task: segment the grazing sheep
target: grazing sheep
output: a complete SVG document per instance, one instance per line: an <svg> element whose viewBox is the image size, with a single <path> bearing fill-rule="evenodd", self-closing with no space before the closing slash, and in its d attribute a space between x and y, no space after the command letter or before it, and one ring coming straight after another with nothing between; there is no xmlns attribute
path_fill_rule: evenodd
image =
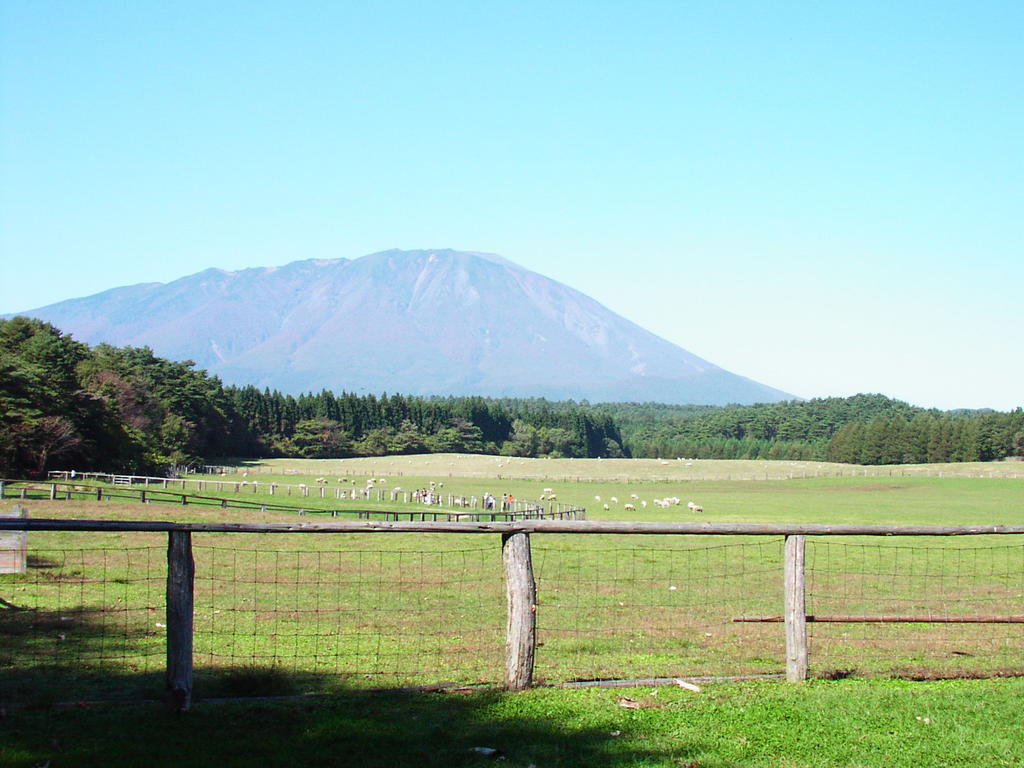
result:
<svg viewBox="0 0 1024 768"><path fill-rule="evenodd" d="M703 512L704 510L702 506L698 505L691 501L686 505L691 511L696 512Z"/></svg>
<svg viewBox="0 0 1024 768"><path fill-rule="evenodd" d="M645 508L647 507L648 503L646 500L642 500L641 503L642 507Z"/></svg>
<svg viewBox="0 0 1024 768"><path fill-rule="evenodd" d="M631 499L636 500L640 499L639 498L637 494L633 493L634 494L630 494Z"/></svg>
<svg viewBox="0 0 1024 768"><path fill-rule="evenodd" d="M608 511L610 508L608 503L604 503L602 506L605 511Z"/></svg>
<svg viewBox="0 0 1024 768"><path fill-rule="evenodd" d="M553 493L549 493L547 496L548 501L549 500L555 500L557 499L557 495Z"/></svg>
<svg viewBox="0 0 1024 768"><path fill-rule="evenodd" d="M635 505L631 503L628 503L624 505L624 510L629 511L636 511L636 509Z"/></svg>
<svg viewBox="0 0 1024 768"><path fill-rule="evenodd" d="M610 499L611 502L614 503L618 503L618 498L614 496L613 495Z"/></svg>
<svg viewBox="0 0 1024 768"><path fill-rule="evenodd" d="M601 502L602 500L602 499L600 495L594 495L596 496L594 498L596 502Z"/></svg>

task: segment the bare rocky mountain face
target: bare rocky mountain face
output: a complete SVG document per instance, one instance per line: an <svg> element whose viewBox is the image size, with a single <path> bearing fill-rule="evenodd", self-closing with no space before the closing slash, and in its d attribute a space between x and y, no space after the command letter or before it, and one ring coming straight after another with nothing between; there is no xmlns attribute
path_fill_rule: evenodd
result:
<svg viewBox="0 0 1024 768"><path fill-rule="evenodd" d="M721 369L617 315L582 293L495 255L447 250L390 250L356 259L306 260L282 266L229 272L212 269L171 282L123 287L21 313L47 321L84 342L151 347L157 355L178 360L189 359L232 384L248 384L295 393L328 389L338 392L508 396L601 401L650 401L710 404L765 402L792 399L791 395Z"/></svg>

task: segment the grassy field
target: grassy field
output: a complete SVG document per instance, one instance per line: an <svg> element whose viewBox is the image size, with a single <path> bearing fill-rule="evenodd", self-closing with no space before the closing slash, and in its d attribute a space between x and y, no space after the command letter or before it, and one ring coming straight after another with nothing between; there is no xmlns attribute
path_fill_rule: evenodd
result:
<svg viewBox="0 0 1024 768"><path fill-rule="evenodd" d="M518 695L491 691L447 693L343 692L313 699L202 703L186 716L174 716L158 705L79 705L54 709L12 709L0 721L0 764L14 768L37 766L135 766L358 765L374 768L409 766L487 766L566 768L833 768L839 765L860 768L983 766L1015 768L1024 762L1020 707L1024 686L1020 679L915 683L896 681L832 681L793 685L769 682L712 684L697 693L676 688L604 690L535 689Z"/></svg>
<svg viewBox="0 0 1024 768"><path fill-rule="evenodd" d="M323 460L277 459L241 462L255 478L263 479L262 474L322 476L326 477L427 475L437 479L456 477L485 479L502 478L542 481L630 483L658 481L677 482L705 479L718 480L785 479L821 476L876 477L912 476L935 477L943 476L1024 478L1024 462L930 464L924 465L862 466L822 462L673 459L539 459L462 454L430 454L415 456L397 456Z"/></svg>
<svg viewBox="0 0 1024 768"><path fill-rule="evenodd" d="M319 704L199 704L204 728L277 718L310 735L298 738L311 761L338 744L365 756L369 737L342 720L349 708L379 710L389 723L364 723L385 742L394 738L392 719L405 717L428 757L381 744L379 765L486 763L466 750L473 746L498 746L514 765L889 765L877 718L894 706L890 735L952 756L946 761L901 763L919 765L1019 764L1021 756L992 736L971 744L967 732L990 724L967 717L971 697L983 695L1001 718L999 701L1021 691L1015 679L912 684L887 681L884 677L1013 674L1024 671L1022 625L811 625L811 674L835 680L807 686L712 684L703 696L677 691L533 691L521 697L494 693L389 695L364 691L368 687L449 682L468 686L499 681L503 653L504 600L498 535L302 535L196 534L196 697L330 692ZM575 679L778 674L784 666L780 624L735 624L734 616L781 612L781 541L772 538L532 536L539 592L537 677L543 684ZM158 534L32 534L30 575L0 577L0 598L33 611L0 611L0 671L8 714L0 726L29 729L10 743L28 751L0 753L0 764L34 764L60 755L33 741L30 731L78 733L93 718L118 718L111 705L53 709L55 701L162 696L164 538ZM592 477L579 481L536 476L539 460L502 463L502 478L474 476L494 458L466 457L459 475L425 456L423 466L404 458L377 461L366 475L342 474L349 488L374 475L407 489L441 482L454 494L507 493L533 499L550 486L561 501L587 506L590 519L951 524L1024 524L1024 482L1009 478L824 477L794 466L794 479L663 479L661 463L625 467L630 483L600 476L607 462L587 462ZM808 542L809 613L1024 613L1024 545L1015 537L902 540L816 538ZM33 517L204 520L294 520L279 514L151 504L31 501ZM248 479L299 484L323 475L338 483L338 461L289 466L271 462L272 475L252 469ZM916 719L944 709L943 697L963 697L957 728L926 728ZM853 747L825 734L827 718L814 707L840 707L856 724L834 727L861 740ZM288 748L262 732L251 741L287 765ZM213 749L222 764L252 760L247 744L228 739L241 757ZM62 764L89 764L90 739L81 739ZM743 738L716 721L725 714L751 727ZM636 711L614 705L620 695L642 702ZM772 734L759 727L734 708L757 713ZM500 744L472 744L492 732L509 740ZM653 500L678 496L683 504L659 509ZM130 717L149 723L163 715L141 710ZM691 498L706 510L697 516L684 506ZM517 753L509 745L532 741L537 747ZM132 747L124 745L125 764L134 764ZM464 714L452 725L448 708Z"/></svg>

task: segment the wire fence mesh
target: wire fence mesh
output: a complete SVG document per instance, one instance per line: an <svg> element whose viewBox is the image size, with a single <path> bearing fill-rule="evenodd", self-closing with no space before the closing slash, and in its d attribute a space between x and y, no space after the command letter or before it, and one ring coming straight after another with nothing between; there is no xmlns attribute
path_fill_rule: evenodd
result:
<svg viewBox="0 0 1024 768"><path fill-rule="evenodd" d="M115 695L122 689L154 689L164 668L164 590L166 571L166 548L162 546L109 546L78 548L31 547L25 574L0 574L0 698L63 699L87 695Z"/></svg>
<svg viewBox="0 0 1024 768"><path fill-rule="evenodd" d="M389 686L444 682L471 683L500 681L504 638L501 551L492 546L461 549L415 550L274 551L200 546L195 548L196 570L195 653L197 675L230 667L268 667L321 679L328 675L351 684Z"/></svg>
<svg viewBox="0 0 1024 768"><path fill-rule="evenodd" d="M550 547L539 542L533 546L539 596L537 674L541 679L637 679L677 677L775 674L785 665L779 626L732 623L732 616L751 611L778 611L781 598L781 539L759 541L698 543L683 547L665 546L662 540L621 548Z"/></svg>
<svg viewBox="0 0 1024 768"><path fill-rule="evenodd" d="M910 545L888 541L856 542L811 539L807 549L807 613L816 619L807 625L812 671L822 676L867 675L892 675L904 677L934 677L1024 674L1024 544L989 546L973 541L918 543Z"/></svg>
<svg viewBox="0 0 1024 768"><path fill-rule="evenodd" d="M382 687L502 682L507 605L499 537L456 534L311 536L303 534L195 534L194 656L198 696L320 691L336 686ZM537 588L536 682L778 675L786 669L783 624L775 622L736 622L742 616L778 617L782 611L782 537L769 537L533 535L532 554ZM981 539L896 541L814 537L807 542L807 611L812 675L936 677L1024 674L1024 623L1008 623L1024 617L1024 546L1017 537L993 547ZM154 533L33 533L25 574L0 574L0 700L73 700L78 698L158 696L162 693L166 636L166 535ZM249 688L230 685L248 676Z"/></svg>

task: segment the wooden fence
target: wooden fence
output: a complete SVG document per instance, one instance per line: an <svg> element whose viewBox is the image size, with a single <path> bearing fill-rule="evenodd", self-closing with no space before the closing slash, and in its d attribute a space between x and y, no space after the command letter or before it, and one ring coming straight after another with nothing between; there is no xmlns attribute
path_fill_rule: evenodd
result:
<svg viewBox="0 0 1024 768"><path fill-rule="evenodd" d="M336 488L330 489L338 500L367 501L412 505L413 509L397 510L363 510L292 505L245 499L243 492L247 484L238 482L205 481L207 486L214 486L223 493L224 485L238 494L237 498L217 497L165 490L168 486L148 485L138 488L130 483L115 483L112 487L84 482L27 482L0 479L0 499L11 498L22 500L119 500L140 503L166 503L183 506L194 505L265 512L269 511L304 515L354 516L358 519L372 519L422 521L504 521L544 519L577 520L586 519L585 508L558 502L544 503L521 499L507 503L497 499L494 507L486 507L475 497L437 494L435 503L427 505L416 501L413 493L394 489L378 489L374 492ZM295 486L305 491L301 496L310 497L309 490L320 490L311 498L330 499L323 486ZM270 495L274 495L274 486L270 487Z"/></svg>
<svg viewBox="0 0 1024 768"><path fill-rule="evenodd" d="M784 609L782 617L737 617L733 621L779 621L785 624L786 679L801 681L808 675L807 623L815 618L807 616L805 608L805 537L893 537L1007 535L1024 535L1024 526L882 526L810 524L796 525L542 520L505 522L459 521L420 522L359 520L322 522L244 523L184 523L149 521L119 521L0 518L0 531L159 532L167 534L166 618L166 682L176 709L183 711L191 706L193 671L193 614L196 568L192 553L193 533L261 533L349 534L358 533L483 534L500 535L507 601L504 685L511 690L525 689L533 684L537 631L537 592L531 552L531 536L550 534L595 534L681 536L779 536L784 538L784 567L781 581ZM831 621L919 621L1024 623L1022 616L913 617L883 616L831 617Z"/></svg>

